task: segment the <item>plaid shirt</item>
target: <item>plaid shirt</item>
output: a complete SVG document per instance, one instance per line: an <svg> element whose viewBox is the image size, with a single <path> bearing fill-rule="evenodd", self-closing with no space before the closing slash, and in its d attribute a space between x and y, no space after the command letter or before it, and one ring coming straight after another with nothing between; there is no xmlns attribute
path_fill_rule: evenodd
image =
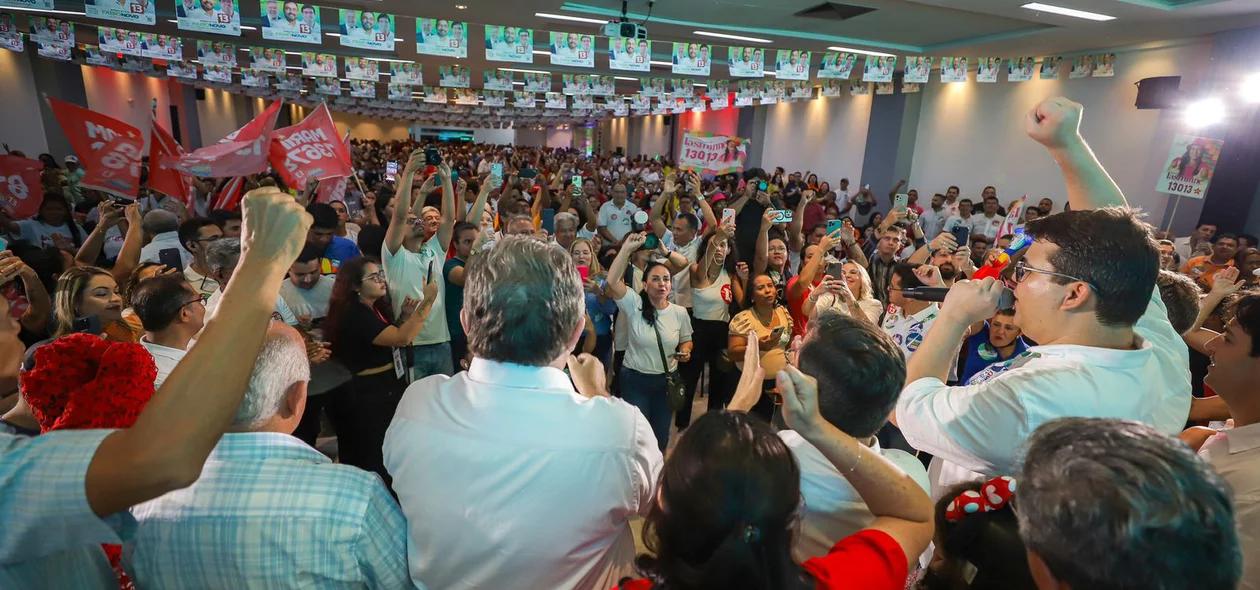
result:
<svg viewBox="0 0 1260 590"><path fill-rule="evenodd" d="M406 525L402 512L376 474L334 463L298 439L281 433L226 433L207 460L200 477L191 487L170 493L131 509L139 525L135 538L124 549L124 568L140 588L412 588L406 561Z"/></svg>
<svg viewBox="0 0 1260 590"><path fill-rule="evenodd" d="M125 512L103 519L96 516L88 505L86 494L86 472L98 446L112 430L80 430L58 432L30 438L0 434L0 514L4 514L0 532L0 588L10 589L43 588L72 588L77 589L118 588L118 581L101 548L100 543L120 543L135 527L130 515Z"/></svg>

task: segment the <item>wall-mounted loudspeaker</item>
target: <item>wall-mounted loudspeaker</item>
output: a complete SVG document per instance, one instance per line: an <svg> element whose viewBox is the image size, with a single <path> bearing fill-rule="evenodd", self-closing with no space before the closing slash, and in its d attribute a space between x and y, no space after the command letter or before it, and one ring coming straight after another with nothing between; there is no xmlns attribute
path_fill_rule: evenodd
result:
<svg viewBox="0 0 1260 590"><path fill-rule="evenodd" d="M1179 88L1181 76L1168 76L1166 77L1155 77L1143 79L1136 83L1138 90L1135 105L1137 109L1160 109L1178 107L1182 101L1182 95Z"/></svg>
<svg viewBox="0 0 1260 590"><path fill-rule="evenodd" d="M194 88L195 95L195 99L199 101L204 101L206 97L205 88Z"/></svg>

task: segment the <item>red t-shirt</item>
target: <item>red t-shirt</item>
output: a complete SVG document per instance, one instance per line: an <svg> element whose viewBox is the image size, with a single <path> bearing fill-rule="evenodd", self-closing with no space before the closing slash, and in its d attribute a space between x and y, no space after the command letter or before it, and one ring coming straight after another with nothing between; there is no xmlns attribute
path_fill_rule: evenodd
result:
<svg viewBox="0 0 1260 590"><path fill-rule="evenodd" d="M811 289L805 289L800 296L792 299L791 294L793 286L799 279L799 275L790 278L787 284L788 294L788 306L789 312L793 319L793 336L800 336L804 334L808 323L808 318L803 311L803 304L805 300L809 295ZM819 278L814 284L815 288L822 283L822 274L819 272Z"/></svg>
<svg viewBox="0 0 1260 590"><path fill-rule="evenodd" d="M816 588L820 590L904 590L909 573L906 555L893 538L886 533L876 530L864 530L839 541L826 556L806 560L801 566L816 579ZM625 582L611 590L653 590L653 585L649 580L637 579Z"/></svg>

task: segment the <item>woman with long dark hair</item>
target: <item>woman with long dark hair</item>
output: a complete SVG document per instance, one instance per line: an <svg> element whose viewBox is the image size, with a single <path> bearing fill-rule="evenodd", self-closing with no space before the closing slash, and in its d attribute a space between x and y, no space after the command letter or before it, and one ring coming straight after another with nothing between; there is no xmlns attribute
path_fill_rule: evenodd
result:
<svg viewBox="0 0 1260 590"><path fill-rule="evenodd" d="M2 229L32 244L42 247L53 246L74 253L82 246L86 235L86 231L73 220L71 206L65 198L56 194L47 194L42 201L37 215L29 219L14 221L5 218Z"/></svg>
<svg viewBox="0 0 1260 590"><path fill-rule="evenodd" d="M709 366L708 410L720 409L729 401L734 388L734 381L730 375L729 364L724 361L732 304L738 309L738 302L743 300L743 289L737 268L741 265L735 245L735 227L733 223L723 226L702 238L699 248L702 258L691 266L689 279L692 287L692 310L697 355L682 367L688 402L677 415L676 425L681 429L690 423L690 403L694 398L704 365Z"/></svg>
<svg viewBox="0 0 1260 590"><path fill-rule="evenodd" d="M768 272L759 272L749 278L743 305L744 309L731 320L728 337L728 358L742 370L742 360L754 334L760 356L760 364L771 378L762 382L761 396L750 411L770 422L775 405L773 376L787 365L786 353L792 336L793 321L785 305L780 305L777 285Z"/></svg>
<svg viewBox="0 0 1260 590"><path fill-rule="evenodd" d="M1018 503L1014 480L1007 476L986 481L977 480L952 487L937 500L934 511L936 532L933 539L935 548L930 565L920 572L915 590L1036 590L1037 586L1032 577L1026 557L1026 549L1020 537L1016 511ZM970 504L978 507L970 513L966 507Z"/></svg>
<svg viewBox="0 0 1260 590"><path fill-rule="evenodd" d="M391 480L383 465L382 447L385 433L407 383L403 377L406 370L395 348L407 346L420 331L438 295L438 286L433 279L438 273L429 273L430 281L424 285L423 301L406 300L403 306L403 317L395 322L388 297L385 275L377 261L366 257L357 257L343 263L337 274L323 328L324 335L331 342L331 356L352 372L344 405L333 410L340 414L342 429L337 433L340 462L378 473L388 485Z"/></svg>

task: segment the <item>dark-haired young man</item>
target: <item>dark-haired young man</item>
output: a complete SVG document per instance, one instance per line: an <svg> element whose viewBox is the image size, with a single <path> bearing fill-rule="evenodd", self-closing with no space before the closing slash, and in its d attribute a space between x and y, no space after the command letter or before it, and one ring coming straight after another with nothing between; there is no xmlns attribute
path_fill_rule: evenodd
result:
<svg viewBox="0 0 1260 590"><path fill-rule="evenodd" d="M190 285L201 294L207 296L211 295L219 289L218 284L211 275L211 270L206 260L206 244L224 236L224 232L211 218L190 218L179 226L178 233L179 241L187 251L193 255L192 261L184 268L183 275Z"/></svg>
<svg viewBox="0 0 1260 590"><path fill-rule="evenodd" d="M140 343L153 357L157 370L154 388L160 387L184 356L191 341L202 329L205 319L205 297L176 273L154 277L141 281L132 297L133 308L147 333L140 338Z"/></svg>
<svg viewBox="0 0 1260 590"><path fill-rule="evenodd" d="M1169 435L1180 432L1189 412L1191 398L1187 348L1170 323L1155 284L1158 268L1157 248L1148 228L1126 205L1125 198L1079 135L1081 105L1056 97L1037 106L1025 120L1029 136L1046 146L1064 173L1071 210L1031 222L1027 232L1037 237L1015 268L1016 324L1039 345L1006 362L988 378L960 387L945 386L948 371L967 327L994 314L1004 286L992 279L958 282L952 287L930 332L907 364L907 384L898 403L896 421L913 447L936 456L930 470L935 492L986 475L1012 474L1017 450L1039 425L1059 417L1074 416L1130 419L1150 424Z"/></svg>
<svg viewBox="0 0 1260 590"><path fill-rule="evenodd" d="M336 235L339 223L337 212L329 205L321 203L315 203L307 206L307 212L312 215L313 222L308 232L307 246L318 248L321 252L320 270L322 274L335 274L341 263L361 255L360 251L353 241Z"/></svg>

